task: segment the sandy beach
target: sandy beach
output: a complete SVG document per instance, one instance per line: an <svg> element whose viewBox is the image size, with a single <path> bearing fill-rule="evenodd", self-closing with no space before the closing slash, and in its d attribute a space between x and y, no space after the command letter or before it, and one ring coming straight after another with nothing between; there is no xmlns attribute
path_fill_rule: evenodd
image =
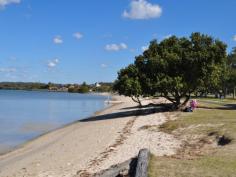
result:
<svg viewBox="0 0 236 177"><path fill-rule="evenodd" d="M42 136L7 154L0 156L0 177L70 177L83 176L84 173L95 173L108 168L112 165L123 162L137 155L138 151L142 148L149 148L152 153L158 156L169 155L174 154L180 146L181 142L171 135L158 131L157 127L170 119L174 118L172 114L168 113L137 114L136 104L129 98L125 97L115 96L116 103L104 110L98 113L92 118L77 122L54 131ZM163 101L161 100L143 100L144 104Z"/></svg>

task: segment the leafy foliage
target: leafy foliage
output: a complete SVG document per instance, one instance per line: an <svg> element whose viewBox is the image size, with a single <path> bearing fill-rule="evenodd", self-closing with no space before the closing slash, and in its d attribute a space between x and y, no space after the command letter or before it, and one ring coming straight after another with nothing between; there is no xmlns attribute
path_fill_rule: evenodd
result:
<svg viewBox="0 0 236 177"><path fill-rule="evenodd" d="M48 84L40 83L38 83L34 82L36 83L31 82L33 83L29 82L31 83L19 82L1 82L0 85L0 89L8 89L23 90L33 90L44 89L48 89Z"/></svg>
<svg viewBox="0 0 236 177"><path fill-rule="evenodd" d="M81 93L88 93L89 91L89 86L85 83L87 82L83 82L83 84L79 87L78 92Z"/></svg>
<svg viewBox="0 0 236 177"><path fill-rule="evenodd" d="M127 68L123 69L118 73L118 77L114 89L124 95L138 98L140 96L153 96L162 95L170 101L177 107L184 105L189 99L191 94L201 89L210 90L218 89L222 82L222 73L224 73L226 60L226 45L221 41L214 39L210 36L198 33L194 33L188 38L184 37L180 38L173 36L158 43L156 40L151 41L149 48L141 55L137 56L133 65L129 65ZM184 98L183 102L180 101Z"/></svg>
<svg viewBox="0 0 236 177"><path fill-rule="evenodd" d="M227 59L228 71L226 81L227 79L226 87L227 87L229 92L233 94L235 98L236 79L236 48L233 48L232 52L229 54Z"/></svg>
<svg viewBox="0 0 236 177"><path fill-rule="evenodd" d="M136 66L132 64L127 67L128 68L122 69L121 69L118 75L118 79L115 81L114 86L114 90L118 91L118 93L126 96L130 96L133 100L141 105L139 98L142 94L142 89L140 84L139 75L138 69L135 67Z"/></svg>

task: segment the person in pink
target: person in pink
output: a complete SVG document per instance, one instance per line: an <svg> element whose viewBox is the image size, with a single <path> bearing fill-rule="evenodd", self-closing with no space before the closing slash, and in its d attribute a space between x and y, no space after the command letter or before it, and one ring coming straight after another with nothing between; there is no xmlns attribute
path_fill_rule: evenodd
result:
<svg viewBox="0 0 236 177"><path fill-rule="evenodd" d="M196 109L197 107L197 100L195 99L193 100L191 100L190 105L192 110Z"/></svg>

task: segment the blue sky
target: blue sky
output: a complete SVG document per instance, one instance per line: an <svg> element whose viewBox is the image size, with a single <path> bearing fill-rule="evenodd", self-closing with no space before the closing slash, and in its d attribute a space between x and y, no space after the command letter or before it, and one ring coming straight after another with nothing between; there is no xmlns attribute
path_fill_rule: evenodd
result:
<svg viewBox="0 0 236 177"><path fill-rule="evenodd" d="M114 81L117 75L117 71L123 67L134 61L134 57L141 54L150 41L155 38L161 40L171 35L184 36L188 36L193 32L200 32L208 34L220 39L226 43L229 51L236 45L236 15L235 10L236 4L235 0L166 0L73 0L0 0L0 81L52 82L61 83L80 83L84 81L91 83L102 81Z"/></svg>

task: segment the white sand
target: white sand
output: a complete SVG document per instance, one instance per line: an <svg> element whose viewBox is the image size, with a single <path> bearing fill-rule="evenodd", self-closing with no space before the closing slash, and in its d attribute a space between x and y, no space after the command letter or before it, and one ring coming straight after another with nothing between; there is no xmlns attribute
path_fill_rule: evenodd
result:
<svg viewBox="0 0 236 177"><path fill-rule="evenodd" d="M170 135L158 131L156 126L164 123L167 119L163 113L158 113L140 116L133 114L134 109L121 109L124 108L131 107L136 105L130 99L122 97L118 99L124 103L114 105L98 114L100 115L107 115L99 118L105 118L107 119L79 122L62 128L40 137L28 143L21 148L0 157L0 177L68 177L79 176L77 172L84 171L94 173L107 168L112 165L122 162L137 155L138 151L142 148L150 148L151 152L157 155L170 155L175 153L180 144L180 142ZM147 125L154 126L155 130L140 128Z"/></svg>

